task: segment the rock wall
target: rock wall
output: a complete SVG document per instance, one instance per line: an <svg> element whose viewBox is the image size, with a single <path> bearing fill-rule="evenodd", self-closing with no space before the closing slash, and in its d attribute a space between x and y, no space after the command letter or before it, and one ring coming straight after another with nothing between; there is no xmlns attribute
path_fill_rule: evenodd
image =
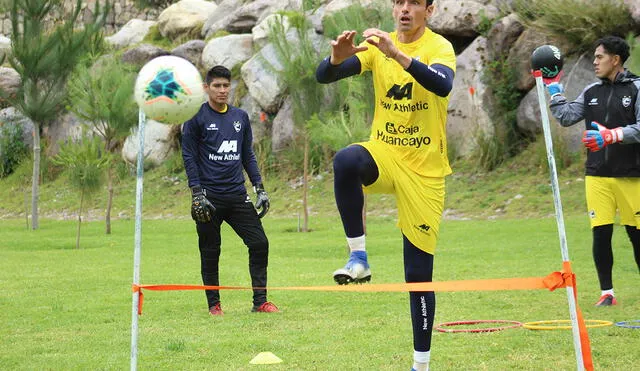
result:
<svg viewBox="0 0 640 371"><path fill-rule="evenodd" d="M113 10L108 17L105 27L105 31L107 35L112 34L125 24L131 19L152 20L156 20L162 9L153 9L141 10L136 7L134 1L130 0L109 0L113 6ZM92 18L95 7L96 0L90 0L88 1L82 1L82 12L79 18L88 23ZM0 13L0 34L7 36L11 35L11 21L9 12ZM64 9L72 9L76 2L72 0L64 0ZM55 20L53 16L48 20L47 26L52 25ZM100 1L100 5L104 5L104 1Z"/></svg>

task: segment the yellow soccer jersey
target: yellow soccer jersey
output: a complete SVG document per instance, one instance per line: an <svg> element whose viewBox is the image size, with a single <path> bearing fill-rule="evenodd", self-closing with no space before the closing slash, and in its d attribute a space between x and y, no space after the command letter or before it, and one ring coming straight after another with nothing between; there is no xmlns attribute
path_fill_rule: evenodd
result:
<svg viewBox="0 0 640 371"><path fill-rule="evenodd" d="M375 109L370 140L386 143L390 151L417 173L429 177L443 177L451 173L447 155L446 132L446 122L449 97L440 97L424 88L397 62L387 57L374 46L363 42L369 49L356 54L362 64L361 72L372 71L375 94ZM427 65L440 64L449 67L455 72L456 60L452 45L446 39L427 28L420 39L408 44L398 42L396 31L390 33L391 40L403 53Z"/></svg>

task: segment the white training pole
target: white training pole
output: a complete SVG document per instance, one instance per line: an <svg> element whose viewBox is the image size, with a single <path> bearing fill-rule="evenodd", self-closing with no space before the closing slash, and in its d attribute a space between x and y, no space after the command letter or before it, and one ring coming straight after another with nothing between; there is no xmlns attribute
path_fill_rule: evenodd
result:
<svg viewBox="0 0 640 371"><path fill-rule="evenodd" d="M139 145L137 157L137 174L136 195L135 218L134 258L133 277L133 284L138 285L140 281L141 240L142 208L143 184L143 176L144 144L145 116L143 112L139 109L139 120L138 131ZM130 367L131 371L137 370L137 351L138 329L138 315L139 293L133 291L132 298L132 316L131 339L131 356Z"/></svg>
<svg viewBox="0 0 640 371"><path fill-rule="evenodd" d="M545 97L544 85L541 74L534 74L537 87L538 100L540 108L543 129L551 178L551 185L553 192L557 224L560 241L561 254L564 262L570 262L569 257L561 202L555 161L554 156L552 139ZM577 316L577 309L573 287L567 286L567 294L572 325L573 339L577 364L577 370L583 371L584 368Z"/></svg>

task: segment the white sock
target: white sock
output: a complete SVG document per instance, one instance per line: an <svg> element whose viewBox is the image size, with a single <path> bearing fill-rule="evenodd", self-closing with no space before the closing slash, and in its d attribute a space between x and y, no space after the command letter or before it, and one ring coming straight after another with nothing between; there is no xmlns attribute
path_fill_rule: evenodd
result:
<svg viewBox="0 0 640 371"><path fill-rule="evenodd" d="M347 242L351 252L356 251L366 251L365 248L365 235L360 236L352 238L347 237Z"/></svg>
<svg viewBox="0 0 640 371"><path fill-rule="evenodd" d="M601 296L603 296L609 294L615 297L613 287L612 289L606 290L602 290L601 292Z"/></svg>
<svg viewBox="0 0 640 371"><path fill-rule="evenodd" d="M414 351L414 360L413 369L417 371L428 371L429 367L430 355L430 351L422 352L418 351Z"/></svg>

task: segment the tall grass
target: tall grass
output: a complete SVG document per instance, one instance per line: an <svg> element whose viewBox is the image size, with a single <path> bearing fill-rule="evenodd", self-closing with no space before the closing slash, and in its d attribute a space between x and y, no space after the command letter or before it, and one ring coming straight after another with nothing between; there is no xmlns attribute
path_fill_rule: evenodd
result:
<svg viewBox="0 0 640 371"><path fill-rule="evenodd" d="M622 0L565 0L561 1L547 0L515 0L514 5L515 10L526 25L546 34L565 40L578 51L582 52L591 50L594 42L605 35L616 35L624 37L630 32L640 32L635 24L627 7Z"/></svg>

